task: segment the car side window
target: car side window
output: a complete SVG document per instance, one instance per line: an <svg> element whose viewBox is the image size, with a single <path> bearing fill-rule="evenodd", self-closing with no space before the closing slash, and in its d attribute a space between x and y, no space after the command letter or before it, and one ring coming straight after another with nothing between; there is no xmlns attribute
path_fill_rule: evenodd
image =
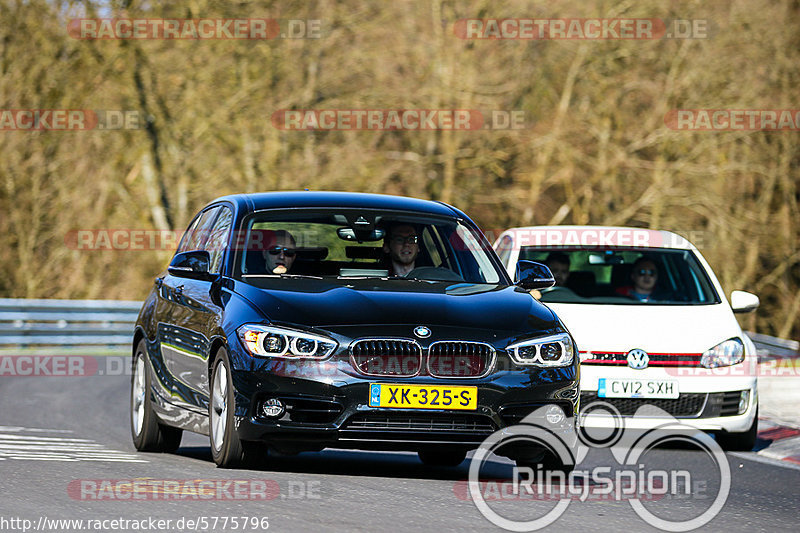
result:
<svg viewBox="0 0 800 533"><path fill-rule="evenodd" d="M232 224L232 213L230 209L226 207L221 207L219 215L211 230L204 248L210 255L210 273L219 273L222 265L222 261L227 245Z"/></svg>
<svg viewBox="0 0 800 533"><path fill-rule="evenodd" d="M199 250L203 250L208 239L214 221L220 209L220 206L215 206L203 212L187 241L187 245L184 251Z"/></svg>
<svg viewBox="0 0 800 533"><path fill-rule="evenodd" d="M182 237L178 247L175 253L181 253L190 250L189 244L192 239L193 234L199 223L202 217L197 215L192 221L186 231Z"/></svg>
<svg viewBox="0 0 800 533"><path fill-rule="evenodd" d="M495 250L504 266L508 267L509 261L513 247L513 238L509 235L505 235L496 245Z"/></svg>

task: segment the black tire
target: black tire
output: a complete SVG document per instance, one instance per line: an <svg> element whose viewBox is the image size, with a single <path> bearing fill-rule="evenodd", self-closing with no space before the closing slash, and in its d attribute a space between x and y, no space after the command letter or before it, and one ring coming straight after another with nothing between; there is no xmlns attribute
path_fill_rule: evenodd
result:
<svg viewBox="0 0 800 533"><path fill-rule="evenodd" d="M425 465L431 466L454 467L459 465L465 460L467 451L463 450L453 449L434 450L430 449L428 450L421 450L417 453L420 459Z"/></svg>
<svg viewBox="0 0 800 533"><path fill-rule="evenodd" d="M724 451L750 451L755 447L757 439L758 421L758 408L756 408L755 416L752 424L750 428L744 432L737 433L723 432L716 433L716 441Z"/></svg>
<svg viewBox="0 0 800 533"><path fill-rule="evenodd" d="M226 350L222 347L217 353L212 368L210 385L209 410L209 438L213 461L221 468L233 468L247 466L257 467L266 463L267 447L259 443L244 442L240 440L235 428L235 397L231 375L230 364Z"/></svg>
<svg viewBox="0 0 800 533"><path fill-rule="evenodd" d="M210 385L209 408L209 438L213 460L219 467L228 468L241 465L243 458L243 448L234 427L235 400L229 364L225 348L218 350L212 368Z"/></svg>
<svg viewBox="0 0 800 533"><path fill-rule="evenodd" d="M137 345L133 361L133 370L131 380L130 425L133 443L138 451L167 453L176 451L180 445L183 430L161 424L153 408L150 363L146 351L145 341L141 340Z"/></svg>

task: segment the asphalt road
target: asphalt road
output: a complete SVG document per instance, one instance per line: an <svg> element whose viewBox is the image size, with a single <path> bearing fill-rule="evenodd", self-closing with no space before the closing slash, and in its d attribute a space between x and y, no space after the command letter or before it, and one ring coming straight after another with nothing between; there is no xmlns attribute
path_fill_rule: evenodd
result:
<svg viewBox="0 0 800 533"><path fill-rule="evenodd" d="M86 377L0 377L0 528L7 532L25 528L53 531L78 530L77 524L47 522L43 519L83 519L83 528L126 531L150 529L157 519L170 520L167 530L257 531L268 525L268 531L446 531L501 530L484 517L465 493L468 462L455 469L424 467L414 454L326 450L289 457L273 457L268 465L258 470L222 470L212 463L206 437L186 433L178 454L142 454L135 452L130 440L128 425L129 378L124 375ZM730 493L723 509L704 529L723 531L758 531L797 530L800 517L800 468L748 454L726 454L731 474ZM694 488L690 497L661 498L644 505L658 516L683 520L702 514L712 503L721 476L703 452L676 447L647 452L648 469L658 464L690 471ZM611 501L593 496L586 501L572 501L564 514L546 530L639 531L657 530L636 514L628 501ZM556 504L511 496L506 492L504 502L490 501L490 507L505 517L529 520L542 516ZM512 479L511 464L500 460L484 465L485 495L490 498ZM593 451L579 469L616 465L606 450ZM146 499L134 499L120 480L138 480L152 487ZM236 494L225 482L244 479L251 494ZM157 490L168 481L172 490ZM186 520L202 521L188 528ZM203 491L192 492L204 480ZM238 517L237 528L230 517ZM143 521L123 523L112 520Z"/></svg>

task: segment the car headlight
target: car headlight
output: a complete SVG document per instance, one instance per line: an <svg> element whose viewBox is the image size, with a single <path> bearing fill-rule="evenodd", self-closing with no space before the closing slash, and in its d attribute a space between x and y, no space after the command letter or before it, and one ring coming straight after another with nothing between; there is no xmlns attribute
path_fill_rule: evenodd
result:
<svg viewBox="0 0 800 533"><path fill-rule="evenodd" d="M329 356L337 347L337 342L329 338L311 333L303 332L280 327L259 325L242 325L237 332L242 343L252 355L264 357L297 358L323 359Z"/></svg>
<svg viewBox="0 0 800 533"><path fill-rule="evenodd" d="M544 367L556 367L567 366L573 363L575 349L569 334L564 333L540 338L527 340L511 344L506 349L512 360L519 365L530 365Z"/></svg>
<svg viewBox="0 0 800 533"><path fill-rule="evenodd" d="M722 342L703 353L701 360L701 365L706 368L713 368L733 365L744 361L744 346L742 341L738 338L732 338Z"/></svg>

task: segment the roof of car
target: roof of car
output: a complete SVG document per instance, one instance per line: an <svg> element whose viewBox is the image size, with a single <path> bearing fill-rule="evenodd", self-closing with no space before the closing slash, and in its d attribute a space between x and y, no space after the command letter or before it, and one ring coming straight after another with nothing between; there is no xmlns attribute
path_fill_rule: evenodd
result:
<svg viewBox="0 0 800 533"><path fill-rule="evenodd" d="M503 232L500 238L513 233L514 246L535 246L539 247L566 246L624 248L663 248L693 250L697 248L685 238L673 232L662 230L652 230L643 228L612 226L600 226L560 225L558 226L532 226L511 228Z"/></svg>
<svg viewBox="0 0 800 533"><path fill-rule="evenodd" d="M323 191L282 191L247 194L236 194L218 198L214 201L229 201L238 205L242 208L253 211L272 208L313 207L335 207L372 208L392 210L407 210L449 216L465 216L461 211L441 202L405 197L379 194Z"/></svg>

